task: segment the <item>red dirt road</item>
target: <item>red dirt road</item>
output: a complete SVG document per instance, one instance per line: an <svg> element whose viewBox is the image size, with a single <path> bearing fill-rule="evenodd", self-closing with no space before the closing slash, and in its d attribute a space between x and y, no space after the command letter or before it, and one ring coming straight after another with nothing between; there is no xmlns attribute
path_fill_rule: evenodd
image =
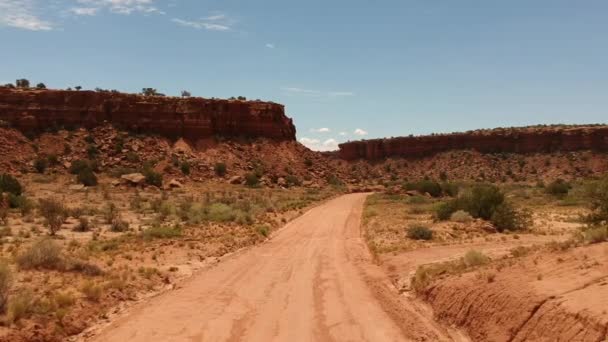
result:
<svg viewBox="0 0 608 342"><path fill-rule="evenodd" d="M351 194L335 199L308 212L285 227L268 242L236 254L217 265L196 275L177 290L166 293L138 307L129 315L109 325L94 341L314 341L364 341L449 340L433 322L403 307L403 299L387 290L385 278L373 264L360 233L360 216L366 194Z"/></svg>

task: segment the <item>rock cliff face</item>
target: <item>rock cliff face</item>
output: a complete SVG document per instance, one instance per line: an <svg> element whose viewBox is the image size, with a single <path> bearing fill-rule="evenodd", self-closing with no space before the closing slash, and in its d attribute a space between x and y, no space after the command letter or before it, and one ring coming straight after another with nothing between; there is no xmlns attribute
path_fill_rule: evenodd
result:
<svg viewBox="0 0 608 342"><path fill-rule="evenodd" d="M233 137L266 138L280 141L295 140L295 127L290 119L284 115L284 105L258 101L219 100L212 99L164 97L105 92L49 90L25 90L4 88L0 87L0 119L23 132L39 132L56 127L95 127L107 121L120 128L139 133L156 134L172 138L183 137L193 141L214 136Z"/></svg>
<svg viewBox="0 0 608 342"><path fill-rule="evenodd" d="M379 139L344 143L340 145L339 155L342 159L351 160L359 159L376 160L388 157L423 157L450 150L474 150L484 153L537 153L562 152L582 150L608 151L608 126L602 125L595 126L542 126L518 128L485 130L439 135L402 137L389 139Z"/></svg>

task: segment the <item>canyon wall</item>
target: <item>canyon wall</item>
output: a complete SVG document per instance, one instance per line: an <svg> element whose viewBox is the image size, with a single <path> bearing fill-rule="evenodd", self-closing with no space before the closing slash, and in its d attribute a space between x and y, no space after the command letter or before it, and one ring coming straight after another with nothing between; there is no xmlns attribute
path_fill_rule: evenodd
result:
<svg viewBox="0 0 608 342"><path fill-rule="evenodd" d="M194 141L215 136L232 137L265 138L281 141L288 140L295 140L296 131L291 119L285 115L283 105L268 102L210 99L191 97L185 98L154 96L146 96L109 92L19 89L0 88L0 119L25 133L34 133L56 128L82 127L91 128L108 121L117 127L142 134L156 134L171 138L183 137Z"/></svg>
<svg viewBox="0 0 608 342"><path fill-rule="evenodd" d="M375 160L391 157L424 157L437 153L452 150L474 150L484 153L546 153L560 151L564 152L582 150L608 151L608 126L602 125L595 125L591 126L543 126L486 130L438 135L402 137L396 138L348 142L339 145L339 155L341 159L352 160L358 159Z"/></svg>

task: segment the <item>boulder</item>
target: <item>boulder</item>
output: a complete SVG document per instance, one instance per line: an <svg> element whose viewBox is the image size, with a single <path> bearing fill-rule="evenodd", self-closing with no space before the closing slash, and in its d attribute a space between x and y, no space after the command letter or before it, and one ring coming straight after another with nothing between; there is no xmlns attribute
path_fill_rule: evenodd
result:
<svg viewBox="0 0 608 342"><path fill-rule="evenodd" d="M234 176L230 178L229 181L230 184L242 184L243 182L243 177L241 176Z"/></svg>
<svg viewBox="0 0 608 342"><path fill-rule="evenodd" d="M134 173L130 174L126 174L121 176L121 179L132 185L141 185L145 183L146 178L143 174L139 173Z"/></svg>
<svg viewBox="0 0 608 342"><path fill-rule="evenodd" d="M172 179L168 184L169 188L182 188L183 186L183 184L177 180L176 179Z"/></svg>

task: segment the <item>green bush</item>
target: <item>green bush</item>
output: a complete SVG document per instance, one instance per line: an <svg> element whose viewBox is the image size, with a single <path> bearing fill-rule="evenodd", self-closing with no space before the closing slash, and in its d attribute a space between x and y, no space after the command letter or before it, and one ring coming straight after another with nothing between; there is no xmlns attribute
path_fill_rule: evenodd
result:
<svg viewBox="0 0 608 342"><path fill-rule="evenodd" d="M220 222L227 222L234 221L236 217L233 208L226 204L222 203L214 203L209 206L205 208L206 213L206 217L209 221Z"/></svg>
<svg viewBox="0 0 608 342"><path fill-rule="evenodd" d="M546 186L545 191L549 194L558 197L563 197L568 194L569 191L571 187L568 183L561 179L557 179Z"/></svg>
<svg viewBox="0 0 608 342"><path fill-rule="evenodd" d="M94 168L91 161L87 160L77 160L73 162L72 161L69 171L72 174L77 175L82 171L86 169L90 169L93 170Z"/></svg>
<svg viewBox="0 0 608 342"><path fill-rule="evenodd" d="M594 225L600 224L608 222L608 174L600 180L592 183L588 185L585 192L588 204L592 212L587 218L588 222Z"/></svg>
<svg viewBox="0 0 608 342"><path fill-rule="evenodd" d="M507 203L503 203L497 207L492 214L491 221L498 231L501 232L505 230L511 231L520 230L526 229L527 227L531 226L532 222L531 214L525 210L516 210L511 204Z"/></svg>
<svg viewBox="0 0 608 342"><path fill-rule="evenodd" d="M463 210L459 210L451 214L450 219L451 221L465 223L469 222L473 219L469 213Z"/></svg>
<svg viewBox="0 0 608 342"><path fill-rule="evenodd" d="M48 162L46 158L39 157L34 160L34 165L33 163L35 170L39 173L44 173L48 166Z"/></svg>
<svg viewBox="0 0 608 342"><path fill-rule="evenodd" d="M267 225L257 226L257 230L259 234L265 237L268 237L270 229L269 228Z"/></svg>
<svg viewBox="0 0 608 342"><path fill-rule="evenodd" d="M481 218L485 220L490 220L496 208L502 204L505 200L504 195L499 188L493 185L488 185L482 184L474 187L470 193L457 200L460 204L458 209L462 209L470 213L474 218Z"/></svg>
<svg viewBox="0 0 608 342"><path fill-rule="evenodd" d="M245 182L248 187L258 187L260 182L258 175L257 175L254 173L249 173L245 175Z"/></svg>
<svg viewBox="0 0 608 342"><path fill-rule="evenodd" d="M227 172L227 168L226 164L222 162L217 162L214 167L214 171L217 176L221 177L225 176L226 172Z"/></svg>
<svg viewBox="0 0 608 342"><path fill-rule="evenodd" d="M433 231L427 227L422 225L413 225L408 228L407 233L408 238L416 240L431 240L433 236Z"/></svg>
<svg viewBox="0 0 608 342"><path fill-rule="evenodd" d="M93 171L89 168L85 168L78 173L77 177L77 181L82 184L86 186L95 186L99 183L98 182L97 178Z"/></svg>
<svg viewBox="0 0 608 342"><path fill-rule="evenodd" d="M183 162L182 162L180 166L181 172L185 175L189 175L190 173L190 169L191 167L189 162L185 161Z"/></svg>
<svg viewBox="0 0 608 342"><path fill-rule="evenodd" d="M151 168L145 168L143 171L143 175L145 176L145 180L147 184L155 186L160 187L162 186L163 178L161 174L157 172L156 172Z"/></svg>
<svg viewBox="0 0 608 342"><path fill-rule="evenodd" d="M287 175L285 179L286 179L287 185L291 187L292 186L299 186L301 185L301 181L294 175Z"/></svg>
<svg viewBox="0 0 608 342"><path fill-rule="evenodd" d="M452 214L458 210L457 206L455 201L448 201L442 203L437 206L436 210L435 215L438 220L444 221L449 220Z"/></svg>
<svg viewBox="0 0 608 342"><path fill-rule="evenodd" d="M12 176L8 174L0 174L0 193L4 192L12 194L18 196L22 194L23 189L21 185L17 179Z"/></svg>

